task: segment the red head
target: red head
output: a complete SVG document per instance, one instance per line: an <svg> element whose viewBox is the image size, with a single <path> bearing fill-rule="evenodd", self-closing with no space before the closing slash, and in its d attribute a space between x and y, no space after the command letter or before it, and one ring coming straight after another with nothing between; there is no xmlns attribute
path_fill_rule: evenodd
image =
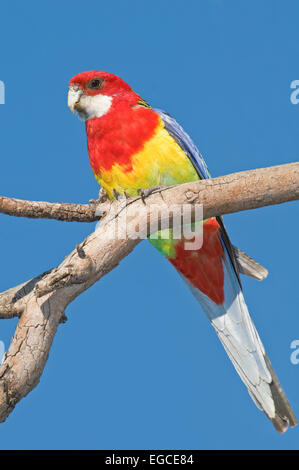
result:
<svg viewBox="0 0 299 470"><path fill-rule="evenodd" d="M159 123L159 114L153 110L119 77L103 71L89 71L77 75L70 80L69 84L68 105L73 112L77 111L80 118L85 121L86 127L90 164L95 174L99 175L103 169L110 170L115 163L125 167L127 172L131 167L131 159L134 154L141 150L145 142L151 138Z"/></svg>
<svg viewBox="0 0 299 470"><path fill-rule="evenodd" d="M133 102L138 100L138 96L127 83L117 76L103 71L89 71L78 74L70 80L69 84L68 105L73 112L77 111L81 119L86 120L96 117L101 117L108 112L112 104L113 100L125 99Z"/></svg>

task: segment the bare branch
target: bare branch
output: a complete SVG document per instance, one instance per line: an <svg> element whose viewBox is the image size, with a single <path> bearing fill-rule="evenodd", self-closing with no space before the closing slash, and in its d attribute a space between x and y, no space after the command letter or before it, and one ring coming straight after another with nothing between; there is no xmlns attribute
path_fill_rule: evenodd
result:
<svg viewBox="0 0 299 470"><path fill-rule="evenodd" d="M163 192L163 198L166 204L184 204L188 203L195 204L203 203L207 216L224 214L282 203L299 199L299 162L287 164L256 170L251 170L206 180L169 187L156 191L158 193ZM25 201L12 198L0 197L0 213L20 217L54 219L64 221L91 222L99 220L97 200L88 204L53 203L38 201ZM147 202L155 204L158 199L153 198L155 191ZM105 207L105 203L101 205L103 212Z"/></svg>
<svg viewBox="0 0 299 470"><path fill-rule="evenodd" d="M128 255L141 240L136 237L136 226L142 231L149 231L151 217L162 219L170 216L161 214L161 208L179 204L204 204L204 218L299 199L299 162L276 167L239 173L213 179L158 190L143 201L139 198L127 200L126 205L134 208L134 215L126 219L126 213L117 202L86 206L63 204L34 203L26 201L17 201L10 204L6 199L0 210L9 215L56 218L60 220L83 220L88 216L88 221L97 220L96 211L104 207L106 215L102 218L99 227L67 256L59 266L30 281L0 294L0 318L20 317L17 328L0 370L0 421L4 421L17 403L37 385L46 363L52 342L58 326L65 318L64 312L69 303L115 267L124 257ZM117 239L114 234L114 223L116 219L120 227L126 225L127 239Z"/></svg>
<svg viewBox="0 0 299 470"><path fill-rule="evenodd" d="M12 198L2 197L0 195L0 213L18 217L54 219L64 221L92 222L99 219L95 215L95 204L82 204L60 203L54 203L39 201L29 201Z"/></svg>

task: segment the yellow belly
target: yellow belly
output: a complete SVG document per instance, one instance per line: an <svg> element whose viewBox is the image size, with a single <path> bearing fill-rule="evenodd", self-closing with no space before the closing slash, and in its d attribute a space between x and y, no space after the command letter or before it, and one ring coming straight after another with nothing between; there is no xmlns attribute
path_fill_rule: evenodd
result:
<svg viewBox="0 0 299 470"><path fill-rule="evenodd" d="M125 191L129 196L137 196L137 189L144 189L157 185L166 186L178 184L185 182L199 180L198 175L188 157L172 137L168 133L164 127L164 122L160 118L160 123L151 139L144 144L142 150L132 156L132 164L129 166L121 166L116 162L110 170L100 169L100 174L95 176L98 182L107 192L109 198L113 199L113 189L123 195Z"/></svg>

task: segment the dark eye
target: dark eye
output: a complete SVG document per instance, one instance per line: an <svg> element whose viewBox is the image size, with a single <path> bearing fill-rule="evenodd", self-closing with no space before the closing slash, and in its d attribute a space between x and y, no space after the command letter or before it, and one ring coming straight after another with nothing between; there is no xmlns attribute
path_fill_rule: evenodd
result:
<svg viewBox="0 0 299 470"><path fill-rule="evenodd" d="M95 90L96 89L100 88L101 84L103 83L103 79L99 78L96 78L92 79L89 83L88 81L87 88Z"/></svg>

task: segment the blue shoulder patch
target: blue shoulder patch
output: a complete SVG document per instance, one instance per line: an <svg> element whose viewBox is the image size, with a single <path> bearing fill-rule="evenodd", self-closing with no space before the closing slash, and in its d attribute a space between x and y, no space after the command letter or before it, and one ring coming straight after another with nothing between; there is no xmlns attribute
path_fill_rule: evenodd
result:
<svg viewBox="0 0 299 470"><path fill-rule="evenodd" d="M207 179L211 177L205 162L202 156L193 141L180 125L178 124L176 120L167 113L162 110L158 109L154 109L161 117L164 123L165 128L168 132L175 140L181 148L186 154L189 158L201 179Z"/></svg>

